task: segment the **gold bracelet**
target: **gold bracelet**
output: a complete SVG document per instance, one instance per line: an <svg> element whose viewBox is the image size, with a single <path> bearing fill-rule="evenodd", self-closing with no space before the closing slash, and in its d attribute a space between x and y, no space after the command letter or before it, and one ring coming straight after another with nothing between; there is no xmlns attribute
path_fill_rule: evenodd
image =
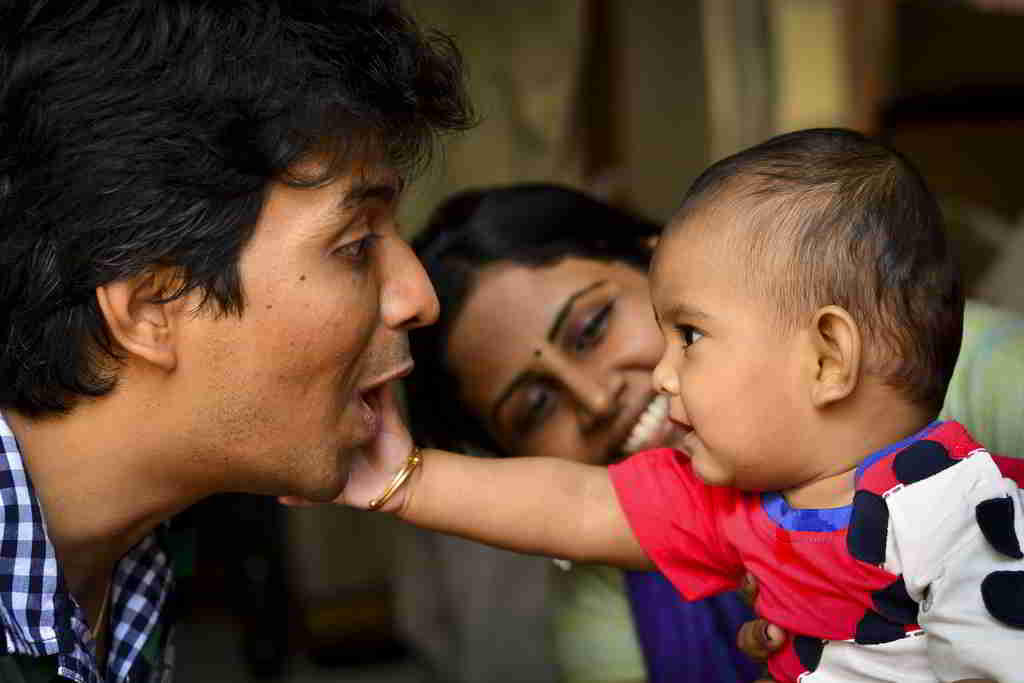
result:
<svg viewBox="0 0 1024 683"><path fill-rule="evenodd" d="M413 452L409 455L403 468L397 473L388 487L381 495L369 502L368 509L372 511L376 511L382 507L406 481L413 472L422 462L421 449L415 446Z"/></svg>

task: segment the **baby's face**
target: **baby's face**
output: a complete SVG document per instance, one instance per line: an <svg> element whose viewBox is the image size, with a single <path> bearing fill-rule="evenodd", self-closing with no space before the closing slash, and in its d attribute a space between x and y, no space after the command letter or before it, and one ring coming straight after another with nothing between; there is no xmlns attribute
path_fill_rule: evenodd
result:
<svg viewBox="0 0 1024 683"><path fill-rule="evenodd" d="M739 270L743 261L731 252L727 242L705 226L670 225L655 251L650 278L652 301L666 346L654 373L655 388L670 395L670 418L686 430L682 448L690 455L695 472L709 484L731 486L746 490L782 490L800 483L810 474L810 411L806 385L810 369L801 331L781 333L770 305L755 293ZM714 220L697 216L690 221Z"/></svg>

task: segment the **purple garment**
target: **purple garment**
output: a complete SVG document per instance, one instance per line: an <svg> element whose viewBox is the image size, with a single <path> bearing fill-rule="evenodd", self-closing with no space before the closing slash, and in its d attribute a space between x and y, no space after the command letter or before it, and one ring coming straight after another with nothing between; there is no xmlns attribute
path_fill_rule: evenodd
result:
<svg viewBox="0 0 1024 683"><path fill-rule="evenodd" d="M627 571L626 582L635 626L647 666L649 683L748 683L756 679L762 668L740 652L736 645L737 632L743 623L755 617L752 612L735 593L724 593L696 602L687 602L659 571L639 572Z"/></svg>

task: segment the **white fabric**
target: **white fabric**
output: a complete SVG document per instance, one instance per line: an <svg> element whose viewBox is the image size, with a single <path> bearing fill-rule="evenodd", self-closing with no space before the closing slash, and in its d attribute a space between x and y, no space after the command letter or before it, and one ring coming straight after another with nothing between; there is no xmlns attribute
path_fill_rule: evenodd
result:
<svg viewBox="0 0 1024 683"><path fill-rule="evenodd" d="M895 489L885 496L890 516L885 569L904 576L909 594L920 603L919 624L926 633L928 661L938 681L956 681L966 678L991 678L1000 682L1024 681L1024 630L1012 628L993 618L984 606L980 584L989 573L1002 570L1024 571L1024 561L1008 557L991 548L976 522L976 505L984 500L1007 497L1013 502L1017 539L1024 539L1024 494L1013 481L1003 477L987 451L979 450L954 466L917 483Z"/></svg>
<svg viewBox="0 0 1024 683"><path fill-rule="evenodd" d="M889 683L896 681L903 683L935 683L938 679L932 674L927 659L926 638L921 634L890 642L876 645L857 644L851 641L830 641L825 645L819 665L815 671L799 676L798 683Z"/></svg>

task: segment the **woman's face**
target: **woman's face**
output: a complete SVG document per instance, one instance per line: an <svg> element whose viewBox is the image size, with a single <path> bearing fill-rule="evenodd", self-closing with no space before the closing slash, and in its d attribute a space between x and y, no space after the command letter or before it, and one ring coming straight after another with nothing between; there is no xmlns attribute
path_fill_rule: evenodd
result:
<svg viewBox="0 0 1024 683"><path fill-rule="evenodd" d="M459 380L461 399L480 418L499 444L511 455L551 456L595 464L606 464L643 449L676 444L682 436L667 418L667 402L653 391L651 374L662 353L663 340L653 317L646 274L631 265L568 257L553 265L535 268L518 265L498 265L483 271L452 328L446 361Z"/></svg>

